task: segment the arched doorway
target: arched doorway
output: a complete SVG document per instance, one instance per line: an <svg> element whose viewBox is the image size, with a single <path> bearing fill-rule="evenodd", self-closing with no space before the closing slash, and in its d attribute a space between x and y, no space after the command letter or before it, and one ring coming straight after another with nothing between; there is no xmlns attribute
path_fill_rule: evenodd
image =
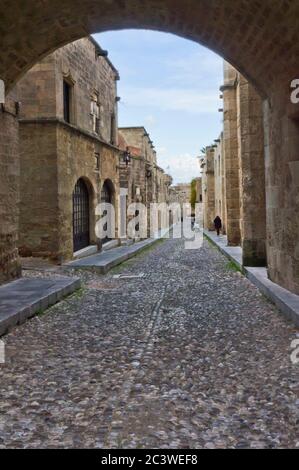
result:
<svg viewBox="0 0 299 470"><path fill-rule="evenodd" d="M113 184L111 180L107 179L104 183L102 188L101 195L101 203L104 204L109 204L114 205L114 188ZM101 240L103 245L104 244L108 242L112 240L110 239L112 238L106 237ZM108 222L103 227L106 232L108 227ZM108 212L105 210L103 214L103 216L107 216Z"/></svg>
<svg viewBox="0 0 299 470"><path fill-rule="evenodd" d="M74 253L82 249L87 247L90 243L90 213L89 192L86 184L82 178L77 181L73 194L73 237Z"/></svg>

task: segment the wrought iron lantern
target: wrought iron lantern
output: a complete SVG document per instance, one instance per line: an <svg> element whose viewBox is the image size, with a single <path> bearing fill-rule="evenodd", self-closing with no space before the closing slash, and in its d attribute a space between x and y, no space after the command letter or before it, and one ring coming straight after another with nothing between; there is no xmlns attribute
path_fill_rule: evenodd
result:
<svg viewBox="0 0 299 470"><path fill-rule="evenodd" d="M131 154L128 147L127 148L123 155L123 159L124 163L128 166L130 164L131 160Z"/></svg>

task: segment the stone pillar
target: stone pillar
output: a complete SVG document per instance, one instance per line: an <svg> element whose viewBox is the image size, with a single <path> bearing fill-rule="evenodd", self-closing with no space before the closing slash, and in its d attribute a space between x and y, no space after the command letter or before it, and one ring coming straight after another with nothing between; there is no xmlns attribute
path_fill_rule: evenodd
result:
<svg viewBox="0 0 299 470"><path fill-rule="evenodd" d="M236 94L237 72L233 67L226 63L224 64L224 84L221 88L223 95L224 129L224 148L225 170L226 204L227 224L226 228L228 243L231 246L236 246L241 244L240 220L240 205L239 182L238 136L237 127L237 98Z"/></svg>
<svg viewBox="0 0 299 470"><path fill-rule="evenodd" d="M272 91L270 103L265 103L265 133L266 189L267 231L267 241L268 271L270 279L274 282L299 295L299 158L299 104L291 104L290 97L291 92L286 85L286 80L283 87L279 82Z"/></svg>
<svg viewBox="0 0 299 470"><path fill-rule="evenodd" d="M15 96L12 94L7 97L4 105L0 105L0 284L16 278L21 275L21 270L17 246L18 241L19 219L19 179L20 175L19 162L18 129L18 121L17 117L18 111L18 107Z"/></svg>
<svg viewBox="0 0 299 470"><path fill-rule="evenodd" d="M223 235L226 235L227 219L226 193L225 174L225 161L224 148L224 144L223 131L220 137L220 142L219 146L220 150L220 160L221 164L220 173L221 199L221 207L222 231Z"/></svg>
<svg viewBox="0 0 299 470"><path fill-rule="evenodd" d="M266 247L266 223L265 190L265 168L264 145L263 112L263 107L262 100L256 91L243 76L239 75L239 83L237 89L238 111L239 162L240 168L240 182L241 230L243 254L243 266L266 266L267 262Z"/></svg>
<svg viewBox="0 0 299 470"><path fill-rule="evenodd" d="M206 196L206 209L205 228L211 231L215 230L214 224L215 214L215 184L214 161L214 147L208 147L206 153Z"/></svg>

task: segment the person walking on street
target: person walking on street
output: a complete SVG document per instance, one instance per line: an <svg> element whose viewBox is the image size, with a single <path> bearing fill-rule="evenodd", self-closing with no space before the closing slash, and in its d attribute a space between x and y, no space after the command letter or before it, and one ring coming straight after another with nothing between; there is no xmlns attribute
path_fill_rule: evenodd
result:
<svg viewBox="0 0 299 470"><path fill-rule="evenodd" d="M214 221L215 228L217 232L217 236L220 236L220 231L222 228L222 221L220 217L218 216L217 216Z"/></svg>

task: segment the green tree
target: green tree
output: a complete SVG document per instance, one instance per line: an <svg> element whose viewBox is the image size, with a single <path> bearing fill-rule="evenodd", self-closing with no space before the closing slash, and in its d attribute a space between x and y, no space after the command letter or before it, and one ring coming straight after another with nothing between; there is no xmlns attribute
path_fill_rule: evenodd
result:
<svg viewBox="0 0 299 470"><path fill-rule="evenodd" d="M197 184L196 179L193 179L191 183L191 199L190 201L192 209L193 210L195 209L195 205L197 200L197 192L196 188Z"/></svg>

